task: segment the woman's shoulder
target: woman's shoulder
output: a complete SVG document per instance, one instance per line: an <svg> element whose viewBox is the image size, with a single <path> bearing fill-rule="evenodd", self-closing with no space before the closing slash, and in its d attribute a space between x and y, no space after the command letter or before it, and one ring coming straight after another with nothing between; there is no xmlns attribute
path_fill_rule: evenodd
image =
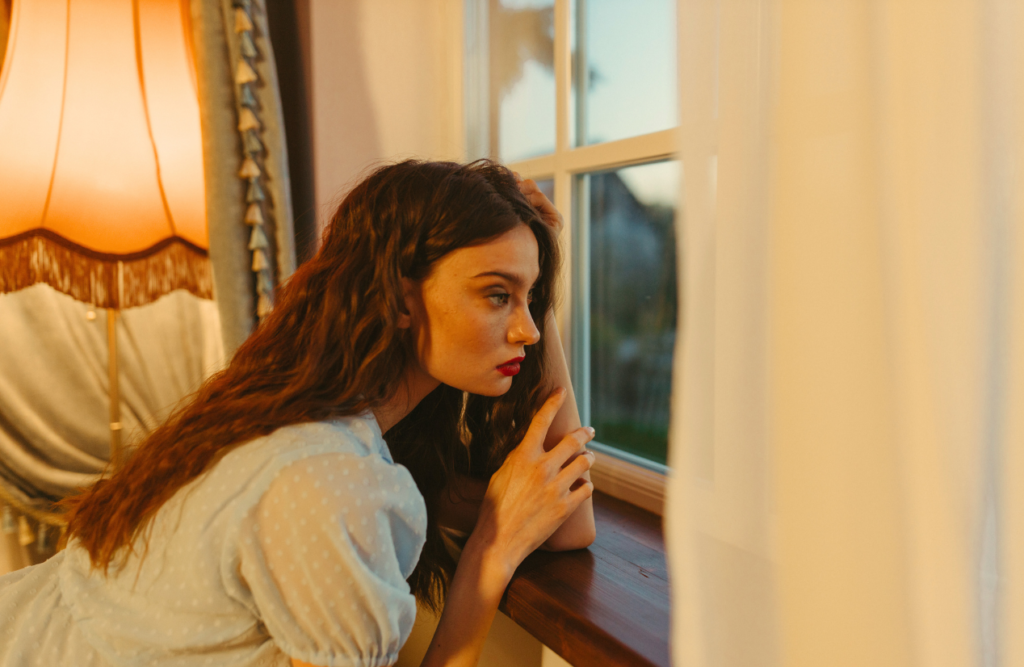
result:
<svg viewBox="0 0 1024 667"><path fill-rule="evenodd" d="M256 535L268 535L280 526L301 532L324 531L330 535L339 530L363 545L380 539L375 531L382 525L380 517L385 516L402 574L399 580L404 581L414 566L426 535L426 504L409 470L393 461L372 413L322 422L287 426L249 444L258 472L242 485L232 525L251 533L234 542L243 550L259 541ZM226 468L235 467L225 459Z"/></svg>
<svg viewBox="0 0 1024 667"><path fill-rule="evenodd" d="M269 434L256 439L232 452L238 458L270 459L284 465L312 455L335 453L359 456L379 456L391 464L393 460L372 413L365 413L324 421L293 424L281 427Z"/></svg>
<svg viewBox="0 0 1024 667"><path fill-rule="evenodd" d="M232 449L203 476L196 482L196 495L211 498L202 502L199 506L234 506L235 511L244 511L257 503L273 481L286 470L303 461L330 459L361 460L389 467L395 466L372 412L326 421L294 424L281 427L272 432Z"/></svg>
<svg viewBox="0 0 1024 667"><path fill-rule="evenodd" d="M401 489L412 500L417 500L415 489L406 489L405 478L412 481L408 471L393 461L371 412L332 420L288 425L234 448L191 485L183 489L162 509L169 526L192 525L198 530L229 537L275 485L300 493L318 485L334 488L339 486L330 480L331 475L375 483L397 474L401 478ZM283 482L299 476L293 485ZM187 538L194 544L198 537Z"/></svg>

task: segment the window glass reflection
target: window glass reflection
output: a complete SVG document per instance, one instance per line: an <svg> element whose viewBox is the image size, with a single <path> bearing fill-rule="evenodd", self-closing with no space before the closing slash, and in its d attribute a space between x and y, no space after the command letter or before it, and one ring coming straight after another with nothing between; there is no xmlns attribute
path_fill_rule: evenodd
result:
<svg viewBox="0 0 1024 667"><path fill-rule="evenodd" d="M554 152L555 145L555 83L553 66L554 14L554 0L488 0L489 50L488 76L489 82L489 155L498 157L505 163Z"/></svg>
<svg viewBox="0 0 1024 667"><path fill-rule="evenodd" d="M590 144L621 139L675 127L678 121L676 34L676 0L646 0L631 2L616 0L577 0L574 86L576 102L576 143Z"/></svg>
<svg viewBox="0 0 1024 667"><path fill-rule="evenodd" d="M597 431L597 441L660 463L666 463L672 362L677 322L675 219L680 174L678 161L637 166L585 176L586 213L590 275L589 279L590 421Z"/></svg>

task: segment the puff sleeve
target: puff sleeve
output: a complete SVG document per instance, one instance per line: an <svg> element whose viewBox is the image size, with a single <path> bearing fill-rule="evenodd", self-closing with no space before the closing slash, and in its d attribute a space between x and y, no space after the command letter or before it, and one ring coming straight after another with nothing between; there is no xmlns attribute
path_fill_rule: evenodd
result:
<svg viewBox="0 0 1024 667"><path fill-rule="evenodd" d="M334 452L310 457L283 467L244 521L241 529L240 570L263 622L277 646L290 657L321 666L375 667L393 664L414 623L416 604L406 580L418 560L425 539L426 508L408 470L378 456Z"/></svg>

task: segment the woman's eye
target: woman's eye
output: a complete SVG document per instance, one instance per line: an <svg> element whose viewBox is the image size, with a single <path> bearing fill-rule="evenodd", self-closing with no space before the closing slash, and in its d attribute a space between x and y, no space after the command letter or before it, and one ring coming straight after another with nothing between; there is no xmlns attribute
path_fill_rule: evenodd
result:
<svg viewBox="0 0 1024 667"><path fill-rule="evenodd" d="M496 305L503 306L507 304L510 297L509 293L503 293L499 294L489 295L489 297Z"/></svg>

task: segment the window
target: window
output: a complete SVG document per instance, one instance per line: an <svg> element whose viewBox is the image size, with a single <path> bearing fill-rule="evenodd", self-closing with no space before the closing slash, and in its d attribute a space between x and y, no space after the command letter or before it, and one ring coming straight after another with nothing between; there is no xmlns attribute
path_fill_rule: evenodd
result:
<svg viewBox="0 0 1024 667"><path fill-rule="evenodd" d="M679 164L675 159L677 123L676 0L466 0L466 143L470 158L493 156L543 185L567 220L565 283L572 290L558 317L584 421L597 429L595 449L602 453L593 475L599 489L611 486L640 487L657 497L663 488L667 445L672 360L677 322L675 221L680 179Z"/></svg>

